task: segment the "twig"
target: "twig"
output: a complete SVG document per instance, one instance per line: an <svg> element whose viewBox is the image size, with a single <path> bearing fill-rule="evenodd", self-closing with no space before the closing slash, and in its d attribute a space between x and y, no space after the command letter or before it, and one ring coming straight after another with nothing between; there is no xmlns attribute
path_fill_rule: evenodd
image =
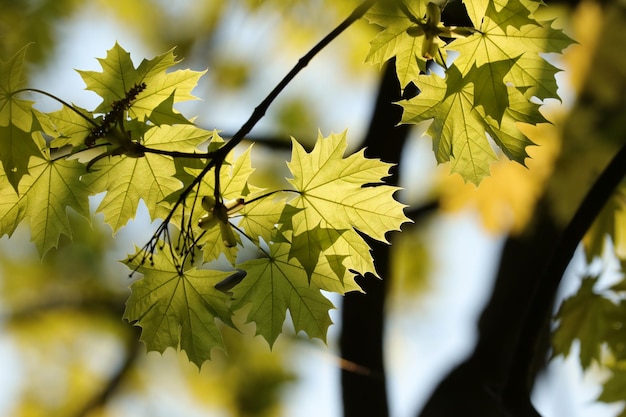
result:
<svg viewBox="0 0 626 417"><path fill-rule="evenodd" d="M246 136L263 117L272 103L286 87L296 76L301 71L308 65L313 58L344 31L367 12L377 0L366 0L359 6L343 21L308 52L297 63L290 71L268 95L254 110L250 117L234 135L231 139L220 148L213 152L208 153L206 157L210 159L202 170L187 187L183 190L167 215L149 242L145 245L143 249L154 247L153 240L158 241L159 237L167 227L177 209L192 191L202 180L207 173L213 168L219 171L219 167L226 157ZM216 178L220 177L218 172Z"/></svg>

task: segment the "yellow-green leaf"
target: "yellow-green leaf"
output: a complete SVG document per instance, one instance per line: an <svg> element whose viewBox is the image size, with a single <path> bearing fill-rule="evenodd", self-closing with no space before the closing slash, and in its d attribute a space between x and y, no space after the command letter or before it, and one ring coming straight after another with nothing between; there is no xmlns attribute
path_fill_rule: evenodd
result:
<svg viewBox="0 0 626 417"><path fill-rule="evenodd" d="M168 73L167 70L179 62L175 58L173 50L149 60L143 60L137 68L135 68L129 53L116 43L112 49L107 52L107 57L98 59L103 70L102 72L90 71L79 71L89 90L93 91L102 97L103 101L94 112L99 113L105 113L109 111L115 101L123 100L131 89L135 86L145 82L145 87L132 102L132 106L129 111L130 116L140 120L144 120L151 115L152 111L168 99L175 103L195 99L191 92L196 85L199 79L206 71L178 70ZM159 113L163 114L162 107Z"/></svg>
<svg viewBox="0 0 626 417"><path fill-rule="evenodd" d="M345 132L324 138L320 135L314 149L308 154L294 139L292 160L287 164L294 177L289 180L299 193L289 204L299 210L292 215L293 235L290 256L297 258L310 274L316 262L321 262L323 257L336 264L341 260L346 268L362 274L369 273L376 274L368 246L355 229L377 240L386 242L385 233L399 229L401 224L408 221L403 212L403 205L394 200L393 195L398 188L382 184L382 179L387 176L391 165L376 159L365 158L363 150L350 156L344 157L347 145ZM345 274L334 277L343 284L348 285Z"/></svg>
<svg viewBox="0 0 626 417"><path fill-rule="evenodd" d="M144 275L131 286L131 293L123 318L142 328L141 340L146 344L148 350L162 352L169 347L185 351L190 360L200 367L204 361L210 360L212 348L224 349L221 333L216 319L232 326L232 313L228 305L230 297L213 287L219 282L229 277L233 273L189 268L180 272L175 265L168 250L154 254L153 264L138 266L136 271ZM136 261L130 261L130 265L136 265Z"/></svg>
<svg viewBox="0 0 626 417"><path fill-rule="evenodd" d="M29 175L24 176L18 187L19 196L10 185L9 178L4 174L0 175L0 235L8 234L10 236L21 222L28 221L31 229L31 238L42 256L50 249L56 247L61 234L72 236L71 229L67 213L68 206L85 217L89 218L89 204L88 197L89 193L85 185L79 180L84 171L83 165L74 160L51 160L47 154L40 154L40 156L31 158L29 166ZM43 148L45 140L38 136L38 142Z"/></svg>
<svg viewBox="0 0 626 417"><path fill-rule="evenodd" d="M329 271L321 265L319 270L313 273L313 278L310 283L307 273L301 265L294 259L289 259L289 244L273 244L270 248L269 256L239 264L237 268L246 271L247 275L233 290L237 309L250 304L248 319L255 322L257 327L256 332L264 337L271 346L282 331L288 309L296 332L303 331L307 333L309 337L325 340L328 327L332 324L328 311L335 306L321 293L316 283L325 277L318 276Z"/></svg>

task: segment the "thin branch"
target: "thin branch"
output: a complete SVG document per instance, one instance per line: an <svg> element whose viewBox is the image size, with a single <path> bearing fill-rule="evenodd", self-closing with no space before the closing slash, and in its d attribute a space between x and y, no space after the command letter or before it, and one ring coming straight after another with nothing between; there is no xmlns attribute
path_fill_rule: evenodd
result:
<svg viewBox="0 0 626 417"><path fill-rule="evenodd" d="M183 152L179 151L170 151L147 147L143 145L139 144L141 150L145 153L149 153L167 156L174 158L179 158L202 159L208 159L212 153Z"/></svg>
<svg viewBox="0 0 626 417"><path fill-rule="evenodd" d="M215 167L219 172L219 166L225 158L246 136L263 117L272 103L286 87L296 76L301 71L307 66L314 57L351 25L363 16L374 4L377 0L366 0L352 12L349 16L327 35L306 54L302 57L292 69L254 110L250 117L225 145L213 152L208 153L206 157L210 159L203 169L181 193L169 212L149 242L143 248L155 247L151 242L159 239L160 234L166 229L176 210L210 170ZM218 172L216 178L220 177Z"/></svg>
<svg viewBox="0 0 626 417"><path fill-rule="evenodd" d="M291 189L278 189L280 190L275 190L268 192L249 200L243 202L244 205L250 204L257 201L268 197L275 194L285 192L290 192L300 194L302 194L302 192L297 190Z"/></svg>
<svg viewBox="0 0 626 417"><path fill-rule="evenodd" d="M536 329L541 327L550 321L553 311L554 298L566 269L574 255L575 250L594 221L626 175L626 144L616 154L594 183L579 206L573 217L566 227L541 267L534 292L534 297L526 311L525 323L521 331L510 375L516 375L511 380L508 394L513 397L524 389L518 384L524 384L537 354L536 350L541 334Z"/></svg>
<svg viewBox="0 0 626 417"><path fill-rule="evenodd" d="M139 327L129 326L129 333L124 354L124 360L120 366L109 379L100 392L96 393L94 397L87 402L84 407L77 412L76 417L86 417L92 414L96 410L105 405L119 390L123 382L129 375L138 361L141 350L141 345L138 341L140 333Z"/></svg>
<svg viewBox="0 0 626 417"><path fill-rule="evenodd" d="M243 139L262 118L271 104L291 81L295 78L297 74L307 66L314 57L351 25L359 19L372 7L376 0L366 0L358 7L342 22L332 31L327 35L306 54L302 57L294 67L255 109L253 113L246 123L235 133L230 141L223 146L225 154L229 153Z"/></svg>

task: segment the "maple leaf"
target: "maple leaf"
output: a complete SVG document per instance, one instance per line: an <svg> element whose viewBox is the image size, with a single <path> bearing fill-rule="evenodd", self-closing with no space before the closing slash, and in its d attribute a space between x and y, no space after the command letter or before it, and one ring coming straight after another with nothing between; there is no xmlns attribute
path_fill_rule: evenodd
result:
<svg viewBox="0 0 626 417"><path fill-rule="evenodd" d="M216 319L226 324L234 327L231 320L232 312L228 305L230 297L215 288L215 284L229 277L233 272L227 272L189 268L181 272L174 263L168 250L155 253L152 265L138 265L136 270L144 276L132 284L131 291L124 314L124 319L142 328L141 340L146 344L147 349L163 353L169 347L185 351L189 359L200 367L204 361L210 360L212 348L224 349L222 338ZM125 261L131 265L135 262L132 257Z"/></svg>
<svg viewBox="0 0 626 417"><path fill-rule="evenodd" d="M13 188L15 192L19 192L19 184L24 176L29 173L29 166L31 158L37 157L41 152L34 141L31 134L20 129L12 123L7 126L0 126L0 156L6 177Z"/></svg>
<svg viewBox="0 0 626 417"><path fill-rule="evenodd" d="M168 111L162 106L158 106L165 101L169 100L174 103L195 99L191 92L196 85L199 79L207 71L178 70L166 74L166 70L179 63L171 50L150 60L144 60L135 68L129 53L116 43L112 49L107 52L106 58L98 60L104 72L88 71L78 71L87 85L87 89L95 92L103 98L103 102L97 107L94 113L107 113L112 107L114 102L124 99L129 91L135 86L145 83L145 87L133 101L129 113L130 117L139 119L141 122L151 115L153 109L158 108L158 115L156 120L160 122L166 117L180 120L180 115L172 110Z"/></svg>
<svg viewBox="0 0 626 417"><path fill-rule="evenodd" d="M76 147L84 144L85 140L95 126L88 122L86 118L93 119L93 115L86 110L73 105L74 111L64 106L59 110L54 112L46 113L46 116L53 126L53 130L46 130L46 133L55 138L51 141L51 147L55 147L59 148L68 145ZM83 118L75 112L79 112L85 116Z"/></svg>
<svg viewBox="0 0 626 417"><path fill-rule="evenodd" d="M397 72L402 86L414 81L421 93L413 99L399 103L404 109L402 122L414 124L433 119L428 132L432 137L437 162L451 162L451 171L458 173L467 181L477 184L489 173L489 166L497 157L488 139L493 139L507 157L524 165L527 155L525 147L533 143L521 133L515 123L520 122L535 124L545 122L537 104L530 101L534 96L540 100L557 96L555 74L560 70L545 60L540 54L548 52L560 52L573 41L560 31L551 27L551 22L538 21L532 16L539 6L538 2L526 0L483 0L474 2L464 2L475 29L467 28L441 27L457 37L446 45L440 45L440 51L453 50L460 54L445 70L446 75L444 79L426 71L425 62L416 57L418 38L410 39L409 33L421 33L410 26L424 27L419 20L427 8L424 1L404 6L409 12L382 5L369 15L370 21L384 28L375 40L367 60L382 63L396 55Z"/></svg>
<svg viewBox="0 0 626 417"><path fill-rule="evenodd" d="M560 117L551 114L551 122L534 125L519 125L519 127L537 146L529 147L528 168L502 156L490 166L491 176L483 180L477 189L474 184L467 183L459 176L442 175L437 189L441 190L440 202L443 211L456 211L470 207L475 208L480 216L482 225L491 233L505 233L519 234L524 228L531 217L546 180L552 172L554 161L558 154L558 144L560 140Z"/></svg>
<svg viewBox="0 0 626 417"><path fill-rule="evenodd" d="M220 171L220 194L224 201L236 201L248 195L251 190L257 189L248 182L250 176L254 171L251 164L250 147L233 161L232 154L227 155L224 165ZM238 250L236 246L229 243L224 239L222 227L233 229L230 224L221 224L218 220L198 239L197 244L202 246L205 261L216 259L223 253L230 262L234 265ZM215 175L204 176L200 191L200 197L214 196L215 180ZM187 199L190 205L198 205L202 199L196 197L196 193L190 193ZM188 167L187 172L195 176L201 170L199 166L192 169ZM207 214L206 210L197 208L193 211L197 214ZM218 142L222 140L216 133L213 141ZM237 243L241 243L239 236L233 231ZM194 223L198 220L192 219Z"/></svg>
<svg viewBox="0 0 626 417"><path fill-rule="evenodd" d="M437 76L430 76L424 75L419 77L417 83L422 92L415 98L402 102L404 109L401 123L418 123L432 118L432 122L426 132L433 140L433 148L437 162L441 163L451 161L451 171L459 173L467 180L477 184L485 177L489 175L489 167L491 162L497 159L496 155L487 139L485 127L485 116L480 107L474 106L474 83L464 83L459 73L452 67L447 72L447 79L443 79Z"/></svg>
<svg viewBox="0 0 626 417"><path fill-rule="evenodd" d="M247 276L233 289L234 307L238 309L250 304L248 320L256 322L256 333L262 335L271 346L282 331L288 309L296 332L303 331L310 337L325 340L328 327L332 324L328 311L335 306L321 293L317 283L325 279L330 269L321 263L312 275L313 279L309 281L307 273L297 261L289 257L290 245L281 243L271 245L267 257L251 260L237 265L237 268L247 272Z"/></svg>
<svg viewBox="0 0 626 417"><path fill-rule="evenodd" d="M16 98L14 93L22 88L25 80L23 75L24 63L27 46L25 46L6 62L0 60L0 127L5 127L11 124L26 132L30 132L32 121L32 116L31 109L34 102Z"/></svg>
<svg viewBox="0 0 626 417"><path fill-rule="evenodd" d="M16 92L22 88L24 81L23 70L26 48L25 46L6 62L0 60L0 161L11 185L17 192L19 182L28 172L29 158L38 156L40 152L32 138L30 133L33 126L33 101L23 100L16 97Z"/></svg>
<svg viewBox="0 0 626 417"><path fill-rule="evenodd" d="M414 36L410 35L408 30L416 25L409 17L398 8L387 5L380 1L365 16L371 24L377 25L383 28L371 42L370 50L366 58L366 62L382 65L392 57L396 56L396 70L401 86L404 87L416 78L420 71L426 71L426 59L422 55L422 46L424 39L424 35ZM425 2L412 2L406 6L413 16L422 17L426 12Z"/></svg>
<svg viewBox="0 0 626 417"><path fill-rule="evenodd" d="M164 201L165 197L170 195L182 187L182 183L174 177L176 171L171 157L158 154L148 153L142 157L112 156L97 162L93 167L95 171L84 175L83 180L89 187L92 193L107 192L97 210L104 213L105 221L110 224L114 232L126 224L128 220L134 217L140 198L145 202L153 219L169 213L169 203ZM167 150L194 151L196 146L212 137L212 132L203 130L192 125L163 125L150 128L143 136L143 145L152 149Z"/></svg>
<svg viewBox="0 0 626 417"><path fill-rule="evenodd" d="M539 3L527 0L499 0L489 2L485 9L483 1L478 8L469 7L474 16L469 15L475 23L481 22L476 28L480 31L465 38L456 39L448 45L447 49L458 51L460 55L454 62L461 74L469 74L473 67L477 67L497 65L498 61L514 60L510 70L504 74L503 83L510 83L521 91L528 99L534 96L543 99L557 96L555 74L560 70L546 61L540 54L553 52L558 53L571 44L572 40L561 31L552 28L549 22L538 22L532 15ZM493 81L486 77L476 77L476 90L481 91ZM484 9L484 16L481 18L476 14ZM496 115L488 114L497 119Z"/></svg>
<svg viewBox="0 0 626 417"><path fill-rule="evenodd" d="M202 247L203 257L204 261L207 262L218 259L223 254L226 259L233 265L235 264L238 252L237 244L241 244L241 238L233 231L235 241L234 244L229 243L224 239L222 227L233 229L230 223L220 226L218 222L213 227L207 230L197 239L196 244Z"/></svg>
<svg viewBox="0 0 626 417"><path fill-rule="evenodd" d="M79 180L84 171L84 166L75 160L51 160L47 151L39 154L38 158L31 158L28 168L30 173L24 176L18 187L18 195L9 185L10 181L6 174L0 175L0 235L7 234L11 236L19 224L25 220L30 223L31 237L41 255L45 254L49 249L57 246L60 235L72 236L71 229L66 210L68 206L86 218L90 217L89 210L88 191L85 185ZM45 141L40 134L35 134L35 139L41 148L45 148Z"/></svg>
<svg viewBox="0 0 626 417"><path fill-rule="evenodd" d="M481 26L485 12L488 6L491 2L491 0L463 0L463 4L464 4L471 21L472 21L474 28L478 28Z"/></svg>
<svg viewBox="0 0 626 417"><path fill-rule="evenodd" d="M275 240L278 229L276 225L280 223L286 209L292 206L286 206L284 198L277 201L272 198L262 198L245 205L239 213L240 219L238 224L255 243L259 242L260 237L266 242L271 242ZM249 198L254 200L254 195Z"/></svg>
<svg viewBox="0 0 626 417"><path fill-rule="evenodd" d="M368 246L355 231L355 229L379 241L386 242L385 233L394 230L399 230L401 224L408 221L403 212L404 206L393 199L393 195L399 188L382 184L382 178L387 177L391 165L376 159L364 158L364 150L344 158L344 153L347 146L345 131L341 134L332 134L326 138L319 135L314 149L308 154L294 139L292 160L287 164L293 176L289 181L299 193L289 204L300 210L293 214L291 221L293 225L293 240L296 244L291 253L311 273L319 254L331 248L333 259L345 257L347 265L359 273L376 273L370 258ZM310 251L298 250L298 248L316 248Z"/></svg>
<svg viewBox="0 0 626 417"><path fill-rule="evenodd" d="M553 341L554 355L568 355L572 344L577 338L580 342L580 365L585 369L590 366L593 359L600 361L601 357L601 347L612 330L613 321L606 318L613 316L618 306L600 294L594 292L593 288L598 278L594 277L587 277L582 282L577 294L566 299L562 304L556 316L559 321L558 326L553 335Z"/></svg>

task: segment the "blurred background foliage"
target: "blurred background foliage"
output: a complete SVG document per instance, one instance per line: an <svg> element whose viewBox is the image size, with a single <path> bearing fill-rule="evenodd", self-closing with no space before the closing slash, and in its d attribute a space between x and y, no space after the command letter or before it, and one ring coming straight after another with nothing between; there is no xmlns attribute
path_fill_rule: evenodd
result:
<svg viewBox="0 0 626 417"><path fill-rule="evenodd" d="M3 336L13 347L14 372L5 391L13 393L9 415L24 417L49 416L217 416L264 417L284 415L283 398L299 377L292 361L298 338L282 337L272 352L254 334L253 326L243 326L242 334L225 329L228 356L218 353L198 371L184 356L169 350L163 356L146 352L137 341L139 332L121 320L129 284L127 268L110 259L122 259L131 248L113 237L97 215L91 223L72 215L74 242L66 239L41 262L22 230L10 240L0 239L0 308ZM228 1L102 0L0 0L0 59L8 58L29 42L30 75L45 73L61 50L60 41L74 24L98 25L103 19L113 19L148 51L158 54L175 47L182 66L210 70L195 94L205 101L192 107L203 127L224 129L226 138L244 119L230 114L247 114L301 56L359 4L360 0L232 0ZM521 127L538 146L529 149L528 169L503 159L492 167L492 175L477 189L455 176L447 176L448 166L436 167L427 141L414 129L412 141L416 149L407 154L403 169L403 200L414 207L437 200L444 214L473 210L486 230L496 236L521 232L530 220L534 206L546 187L551 190L554 212L564 220L570 217L584 187L606 161L618 142L569 135L567 148L562 145L562 134L580 129L568 115L573 102L572 96L561 103L549 103L544 112L552 124ZM319 129L343 130L350 123L353 140L367 130L370 102L362 103L374 93L379 70L362 63L377 28L360 21L324 52L330 58L311 68L277 101L260 126L258 153L256 183L266 186L282 181L289 135L311 144ZM432 226L407 228L406 233L394 236L390 313L404 314L406 306L430 290L429 273L437 267L431 243ZM591 2L585 2L571 20L568 9L556 8L550 10L580 43L568 49L560 65L568 70L561 81L565 89L582 90L603 18ZM619 231L624 229L624 192L620 192L599 221L613 229L620 254L626 253L626 237ZM597 224L586 240L590 258L602 253L606 241L604 231ZM325 100L344 102L340 112L332 111ZM105 55L105 50L93 50L91 58ZM576 121L583 126L590 115L582 115ZM334 79L345 88L336 90L330 82ZM225 110L213 112L218 101ZM110 46L119 35L112 32ZM318 88L315 76L324 80ZM75 66L68 60L65 70ZM78 34L89 39L90 32Z"/></svg>

